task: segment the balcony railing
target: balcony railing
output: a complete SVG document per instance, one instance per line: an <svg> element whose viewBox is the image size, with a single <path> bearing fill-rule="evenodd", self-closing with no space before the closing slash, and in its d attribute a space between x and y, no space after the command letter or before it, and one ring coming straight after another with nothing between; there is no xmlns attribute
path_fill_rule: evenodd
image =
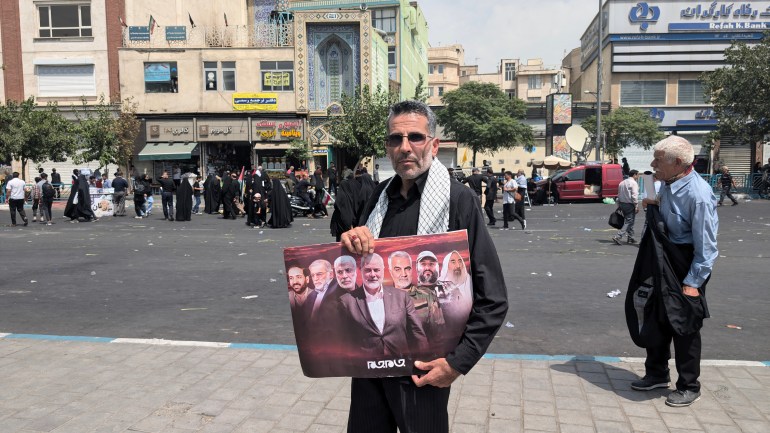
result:
<svg viewBox="0 0 770 433"><path fill-rule="evenodd" d="M130 40L128 27L123 30L123 47L128 48L215 48L219 47L256 48L294 47L294 40L293 23L283 24L259 23L253 32L246 26L206 26L186 27L186 40L167 40L164 28L156 28L150 36L150 40Z"/></svg>

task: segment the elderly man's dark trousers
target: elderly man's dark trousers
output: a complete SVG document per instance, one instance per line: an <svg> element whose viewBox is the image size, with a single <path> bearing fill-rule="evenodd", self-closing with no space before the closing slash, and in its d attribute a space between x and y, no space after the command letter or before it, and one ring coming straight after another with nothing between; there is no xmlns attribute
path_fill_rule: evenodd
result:
<svg viewBox="0 0 770 433"><path fill-rule="evenodd" d="M661 331L665 333L664 338L665 344L647 349L647 357L645 363L646 375L655 378L669 378L668 362L671 357L670 346L673 339L675 357L675 364L679 376L675 386L679 390L689 390L695 392L700 392L700 384L698 380L700 373L701 347L701 337L699 332L685 336L677 336L668 324L661 326Z"/></svg>
<svg viewBox="0 0 770 433"><path fill-rule="evenodd" d="M402 433L447 433L449 429L447 407L451 388L439 388L428 385L418 389L410 377L391 377L389 378L374 379L352 378L351 401L347 432L352 433L396 433L397 428Z"/></svg>
<svg viewBox="0 0 770 433"><path fill-rule="evenodd" d="M489 220L489 224L494 224L496 223L496 219L495 217L493 208L494 204L494 199L487 198L484 207L484 209Z"/></svg>

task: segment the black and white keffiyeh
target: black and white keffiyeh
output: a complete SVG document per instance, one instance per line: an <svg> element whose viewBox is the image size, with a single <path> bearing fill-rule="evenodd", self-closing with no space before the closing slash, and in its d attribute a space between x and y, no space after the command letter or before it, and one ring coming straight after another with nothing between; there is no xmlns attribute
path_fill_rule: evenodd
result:
<svg viewBox="0 0 770 433"><path fill-rule="evenodd" d="M420 199L419 217L417 234L420 235L446 232L449 226L450 186L451 181L447 169L438 159L433 158L427 180ZM388 197L386 191L394 178L391 178L387 185L382 191L375 207L368 219L366 225L374 237L378 238L388 207Z"/></svg>

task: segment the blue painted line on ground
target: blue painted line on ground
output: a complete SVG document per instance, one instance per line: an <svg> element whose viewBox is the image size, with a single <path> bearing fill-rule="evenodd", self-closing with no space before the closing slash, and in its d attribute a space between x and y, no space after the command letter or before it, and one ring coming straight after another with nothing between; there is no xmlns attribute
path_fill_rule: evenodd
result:
<svg viewBox="0 0 770 433"><path fill-rule="evenodd" d="M292 345L268 344L237 343L231 343L229 348L238 349L257 349L262 350L285 351L298 351L297 347Z"/></svg>
<svg viewBox="0 0 770 433"><path fill-rule="evenodd" d="M33 334L9 334L4 338L11 339L25 339L40 340L63 341L93 342L101 342L108 343L114 340L114 338L83 336L61 336L55 335Z"/></svg>
<svg viewBox="0 0 770 433"><path fill-rule="evenodd" d="M620 357L597 356L579 355L575 356L571 355L548 355L526 354L485 354L482 358L489 359L524 360L533 361L564 361L568 362L573 361L581 361L586 362L590 361L610 363L616 363L621 361Z"/></svg>
<svg viewBox="0 0 770 433"><path fill-rule="evenodd" d="M762 361L762 362L765 366L770 367L770 361Z"/></svg>

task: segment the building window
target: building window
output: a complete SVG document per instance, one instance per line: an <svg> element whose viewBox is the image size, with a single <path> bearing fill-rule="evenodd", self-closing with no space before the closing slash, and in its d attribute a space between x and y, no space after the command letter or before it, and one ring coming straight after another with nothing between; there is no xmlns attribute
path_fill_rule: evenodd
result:
<svg viewBox="0 0 770 433"><path fill-rule="evenodd" d="M434 72L434 65L429 65L429 74L433 74Z"/></svg>
<svg viewBox="0 0 770 433"><path fill-rule="evenodd" d="M702 105L707 103L708 101L703 89L703 83L698 80L679 80L678 85L678 105Z"/></svg>
<svg viewBox="0 0 770 433"><path fill-rule="evenodd" d="M293 91L293 61L261 61L260 66L262 77L262 91Z"/></svg>
<svg viewBox="0 0 770 433"><path fill-rule="evenodd" d="M209 91L218 91L217 70L217 62L204 62L204 90Z"/></svg>
<svg viewBox="0 0 770 433"><path fill-rule="evenodd" d="M396 64L396 47L394 46L389 46L388 49L388 62L389 66L395 66Z"/></svg>
<svg viewBox="0 0 770 433"><path fill-rule="evenodd" d="M92 37L92 32L90 10L90 4L50 4L38 6L39 18L39 37L44 38L73 37Z"/></svg>
<svg viewBox="0 0 770 433"><path fill-rule="evenodd" d="M439 66L438 64L438 74L443 74L444 72L444 65L440 64Z"/></svg>
<svg viewBox="0 0 770 433"><path fill-rule="evenodd" d="M438 89L438 96L440 97L444 95L444 88L443 86L439 86Z"/></svg>
<svg viewBox="0 0 770 433"><path fill-rule="evenodd" d="M505 81L513 81L515 78L515 64L513 63L506 63L505 66Z"/></svg>
<svg viewBox="0 0 770 433"><path fill-rule="evenodd" d="M653 81L621 81L620 90L620 106L647 105L665 105L666 101L666 81L662 80L657 80Z"/></svg>
<svg viewBox="0 0 770 433"><path fill-rule="evenodd" d="M221 91L235 91L236 89L235 83L236 73L235 62L229 61L224 62L204 62L204 91L215 91L220 90L220 81L221 83Z"/></svg>
<svg viewBox="0 0 770 433"><path fill-rule="evenodd" d="M527 102L540 102L541 100L541 98L537 97L528 97L527 100Z"/></svg>
<svg viewBox="0 0 770 433"><path fill-rule="evenodd" d="M37 65L38 95L42 97L93 96L97 95L96 88L94 70L94 65Z"/></svg>
<svg viewBox="0 0 770 433"><path fill-rule="evenodd" d="M509 99L511 100L516 98L516 91L514 90L506 90L506 93Z"/></svg>
<svg viewBox="0 0 770 433"><path fill-rule="evenodd" d="M461 71L461 76L466 76L466 71L464 70Z"/></svg>
<svg viewBox="0 0 770 433"><path fill-rule="evenodd" d="M178 89L178 77L177 62L144 62L144 71L145 93L177 93Z"/></svg>
<svg viewBox="0 0 770 433"><path fill-rule="evenodd" d="M528 88L531 89L541 89L542 87L542 79L540 75L532 75L528 77Z"/></svg>
<svg viewBox="0 0 770 433"><path fill-rule="evenodd" d="M434 88L432 87L428 87L428 95L429 97L433 97L434 95Z"/></svg>
<svg viewBox="0 0 770 433"><path fill-rule="evenodd" d="M387 33L396 33L396 9L380 9L372 11L372 24L374 28L381 30Z"/></svg>

